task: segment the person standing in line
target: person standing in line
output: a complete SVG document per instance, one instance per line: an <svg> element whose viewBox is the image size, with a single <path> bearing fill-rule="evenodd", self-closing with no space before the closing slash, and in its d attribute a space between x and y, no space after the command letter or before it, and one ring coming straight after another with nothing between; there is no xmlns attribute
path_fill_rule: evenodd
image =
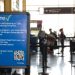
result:
<svg viewBox="0 0 75 75"><path fill-rule="evenodd" d="M40 51L42 54L43 50L42 51L43 48L43 43L45 36L45 32L42 30L40 30L38 34L39 41Z"/></svg>
<svg viewBox="0 0 75 75"><path fill-rule="evenodd" d="M49 29L49 31L50 33L48 34L53 34L52 29Z"/></svg>
<svg viewBox="0 0 75 75"><path fill-rule="evenodd" d="M42 66L47 66L47 37L45 36L47 36L45 32L46 31L40 30L38 35L40 48L40 51L42 55Z"/></svg>
<svg viewBox="0 0 75 75"><path fill-rule="evenodd" d="M62 55L63 57L64 47L64 40L66 37L64 33L63 28L62 28L58 31L60 31L59 38L61 44L62 50L61 48Z"/></svg>
<svg viewBox="0 0 75 75"><path fill-rule="evenodd" d="M49 48L48 46L49 50L47 50L51 53L53 53L53 49L55 41L56 40L54 35L51 28L50 30L49 28L49 32L51 33L49 33L47 38L48 40L48 44Z"/></svg>

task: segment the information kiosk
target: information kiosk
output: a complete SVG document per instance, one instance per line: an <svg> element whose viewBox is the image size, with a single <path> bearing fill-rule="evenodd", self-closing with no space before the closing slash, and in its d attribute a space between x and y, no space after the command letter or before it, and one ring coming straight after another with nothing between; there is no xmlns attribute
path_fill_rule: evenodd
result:
<svg viewBox="0 0 75 75"><path fill-rule="evenodd" d="M12 67L10 68L15 67L17 67L24 68L22 67L26 68L24 67L29 66L30 62L29 64L29 30L30 32L29 27L29 23L30 25L29 20L30 22L29 17L29 13L17 12L13 12L9 13L0 13L0 67Z"/></svg>

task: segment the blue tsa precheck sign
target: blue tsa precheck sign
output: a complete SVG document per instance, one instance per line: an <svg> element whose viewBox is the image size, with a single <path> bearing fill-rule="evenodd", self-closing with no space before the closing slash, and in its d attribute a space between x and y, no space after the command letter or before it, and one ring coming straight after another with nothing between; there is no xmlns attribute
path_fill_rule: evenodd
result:
<svg viewBox="0 0 75 75"><path fill-rule="evenodd" d="M29 36L28 38L29 32L29 14L27 13L0 13L0 66L2 66L9 67L7 66L14 67L24 67L28 65L28 56L29 58L28 53L28 44L29 46L28 40Z"/></svg>

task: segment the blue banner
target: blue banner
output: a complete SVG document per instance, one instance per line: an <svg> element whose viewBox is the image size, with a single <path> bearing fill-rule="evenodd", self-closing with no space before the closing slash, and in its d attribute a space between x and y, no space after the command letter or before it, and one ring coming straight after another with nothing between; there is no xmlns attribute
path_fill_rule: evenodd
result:
<svg viewBox="0 0 75 75"><path fill-rule="evenodd" d="M28 37L28 28L29 24L28 26L29 22L28 24L29 16L27 13L0 13L0 66L13 66L11 67L17 66L15 67L19 66L23 67L28 65L28 63L26 62L28 62L27 58L28 54L28 39L27 41Z"/></svg>

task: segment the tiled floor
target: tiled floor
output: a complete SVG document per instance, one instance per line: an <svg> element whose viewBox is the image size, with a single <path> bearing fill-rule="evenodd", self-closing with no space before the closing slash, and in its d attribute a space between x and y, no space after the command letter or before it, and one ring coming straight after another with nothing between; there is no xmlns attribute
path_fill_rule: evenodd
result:
<svg viewBox="0 0 75 75"><path fill-rule="evenodd" d="M65 47L64 50L64 57L61 57L61 52L60 54L56 54L58 53L58 49L54 50L54 54L48 54L47 58L48 56L47 61L47 66L51 68L47 68L47 71L48 75L75 75L75 67L72 66L75 64L71 64L70 61L70 48L69 47ZM38 75L41 71L42 73L42 64L40 63L42 63L41 59L41 55L39 51L38 53L32 56L31 63L31 75ZM59 53L61 49L62 48L59 48ZM74 56L73 55L73 57L74 57Z"/></svg>
<svg viewBox="0 0 75 75"><path fill-rule="evenodd" d="M64 57L61 57L62 53L61 55L61 48L57 49L55 49L53 54L48 54L47 57L47 66L50 68L47 68L46 73L48 73L48 75L75 75L75 69L74 65L75 67L75 62L73 62L72 65L70 61L71 61L70 57L71 59L70 52L70 48L69 47L65 47L64 50ZM31 66L30 75L39 75L40 72L41 74L42 70L42 56L40 52L39 53L39 49L38 48L38 52L33 54L32 53L31 60ZM21 70L17 70L18 73L19 71L21 75L23 75L23 69L19 69ZM73 54L73 60L75 61L75 54ZM58 54L59 51L60 54ZM14 69L11 70L14 71ZM68 46L68 43L67 44Z"/></svg>

